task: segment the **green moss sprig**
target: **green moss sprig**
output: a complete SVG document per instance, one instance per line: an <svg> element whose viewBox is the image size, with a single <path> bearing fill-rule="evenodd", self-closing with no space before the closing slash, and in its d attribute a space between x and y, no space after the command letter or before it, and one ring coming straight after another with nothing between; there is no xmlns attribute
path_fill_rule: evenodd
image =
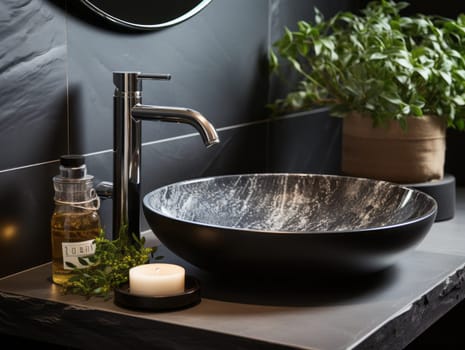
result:
<svg viewBox="0 0 465 350"><path fill-rule="evenodd" d="M82 295L88 298L93 296L102 297L106 300L110 299L114 289L122 284L128 282L129 276L129 269L135 266L148 263L151 257L157 260L164 257L154 255L158 247L145 247L145 237L140 239L132 234L132 241L129 240L129 236L125 227L123 227L118 238L113 240L106 239L103 229L95 240L96 249L93 255L79 258L79 263L86 267L80 268L71 263L67 263L73 270L73 275L68 281L63 284L62 289L64 294L73 294Z"/></svg>

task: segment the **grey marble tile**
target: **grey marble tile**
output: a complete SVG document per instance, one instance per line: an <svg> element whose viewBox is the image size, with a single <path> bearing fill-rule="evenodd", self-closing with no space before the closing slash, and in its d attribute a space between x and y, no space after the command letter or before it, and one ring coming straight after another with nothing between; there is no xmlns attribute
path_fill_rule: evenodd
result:
<svg viewBox="0 0 465 350"><path fill-rule="evenodd" d="M342 124L340 119L329 115L324 109L319 112L303 113L292 117L277 119L271 124L270 141L270 167L273 171L319 173L323 173L336 174L340 173L341 134Z"/></svg>
<svg viewBox="0 0 465 350"><path fill-rule="evenodd" d="M2 48L0 56L0 169L8 168L51 160L67 149L67 118L66 109L67 99L66 76L66 37L65 18L45 1L38 0L30 1L2 1L0 5L0 44Z"/></svg>
<svg viewBox="0 0 465 350"><path fill-rule="evenodd" d="M32 167L0 174L0 276L19 271L51 260L50 221L53 208L53 190L52 177L58 172L58 163L51 163L43 166Z"/></svg>

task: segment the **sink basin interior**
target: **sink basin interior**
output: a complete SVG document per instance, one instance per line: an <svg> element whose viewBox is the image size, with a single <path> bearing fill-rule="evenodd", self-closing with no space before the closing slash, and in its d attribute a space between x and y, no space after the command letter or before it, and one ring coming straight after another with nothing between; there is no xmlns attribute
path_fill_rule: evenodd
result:
<svg viewBox="0 0 465 350"><path fill-rule="evenodd" d="M425 200L423 193L406 189L387 182L371 181L366 179L335 176L278 176L272 175L227 176L182 182L162 188L147 198L147 203L154 211L171 218L188 222L229 228L278 232L319 232L360 230L400 224L409 220L414 220L432 211L434 207L430 200Z"/></svg>
<svg viewBox="0 0 465 350"><path fill-rule="evenodd" d="M151 228L162 243L176 254L193 264L208 270L241 269L252 266L259 270L268 269L272 266L311 267L315 270L340 269L367 272L381 269L390 265L403 253L418 244L429 230L436 216L437 206L435 200L421 191L382 181L334 175L269 173L230 175L195 179L171 184L157 189L147 194L143 201L144 213Z"/></svg>

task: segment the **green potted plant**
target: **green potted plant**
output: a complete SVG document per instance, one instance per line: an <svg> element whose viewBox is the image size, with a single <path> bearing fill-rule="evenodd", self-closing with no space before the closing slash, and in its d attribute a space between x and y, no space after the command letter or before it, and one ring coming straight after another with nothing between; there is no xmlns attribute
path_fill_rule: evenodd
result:
<svg viewBox="0 0 465 350"><path fill-rule="evenodd" d="M341 170L348 175L369 177L404 183L413 183L441 179L444 175L446 128L453 128L461 131L465 129L465 14L453 19L427 15L402 16L401 12L409 3L383 0L369 2L360 12L340 12L327 20L317 8L313 23L299 20L297 30L293 31L286 28L283 36L276 41L270 51L270 65L272 73L281 75L289 69L295 70L302 79L285 97L276 100L270 104L274 114L283 114L326 106L332 115L343 117Z"/></svg>

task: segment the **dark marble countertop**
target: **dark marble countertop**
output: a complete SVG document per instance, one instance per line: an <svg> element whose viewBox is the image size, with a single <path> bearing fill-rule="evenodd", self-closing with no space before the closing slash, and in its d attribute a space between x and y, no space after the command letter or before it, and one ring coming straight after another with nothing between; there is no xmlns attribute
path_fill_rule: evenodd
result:
<svg viewBox="0 0 465 350"><path fill-rule="evenodd" d="M60 288L50 282L51 266L47 264L0 279L0 333L29 337L36 340L57 343L71 348L100 349L106 346L116 349L144 347L162 349L401 349L465 298L465 188L457 188L456 214L453 219L434 223L432 229L418 247L404 256L391 268L378 274L358 280L342 280L337 276L327 276L327 281L320 281L304 275L290 280L276 280L213 278L178 259L161 247L159 252L166 257L165 261L183 264L190 274L197 276L203 286L201 303L187 309L161 312L134 311L116 306L113 301L96 298L87 299L74 295L63 295Z"/></svg>

